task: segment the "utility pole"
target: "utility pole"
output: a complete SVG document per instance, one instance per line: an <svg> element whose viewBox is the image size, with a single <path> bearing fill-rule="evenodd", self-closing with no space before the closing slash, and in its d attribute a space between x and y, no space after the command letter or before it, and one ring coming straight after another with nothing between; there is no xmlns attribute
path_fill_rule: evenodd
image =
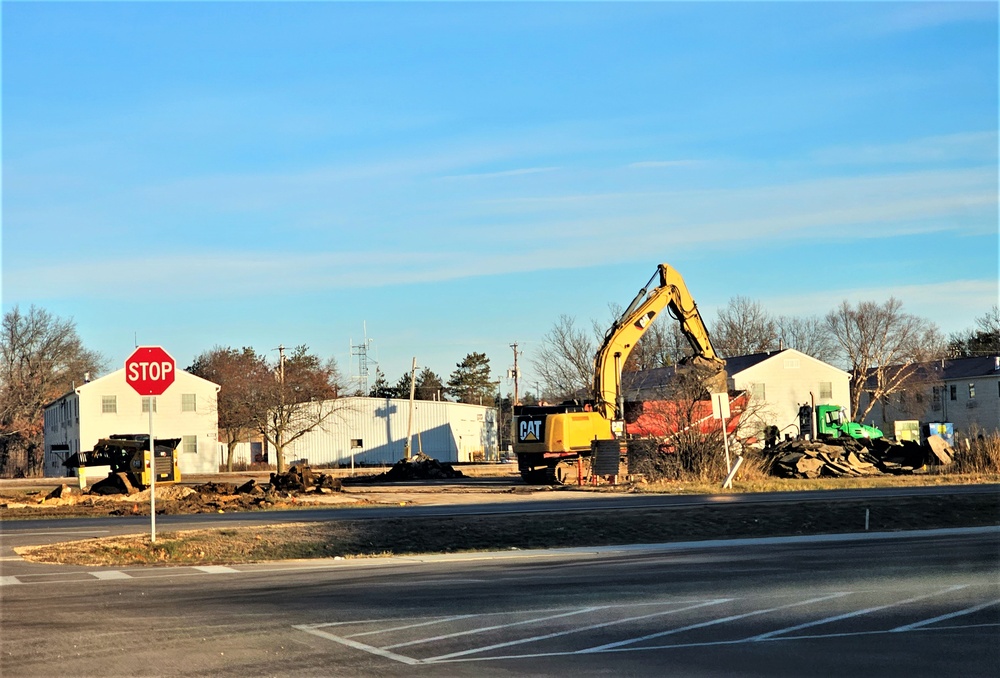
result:
<svg viewBox="0 0 1000 678"><path fill-rule="evenodd" d="M282 443L285 413L285 348L283 344L279 344L279 370L278 374L279 384L279 411L277 421L275 421L276 463L278 473L284 473L284 459Z"/></svg>
<svg viewBox="0 0 1000 678"><path fill-rule="evenodd" d="M409 414L407 432L407 437L405 445L405 458L408 462L411 458L412 436L413 417L414 411L415 383L415 373L417 366L416 357L413 357L411 371L409 405Z"/></svg>
<svg viewBox="0 0 1000 678"><path fill-rule="evenodd" d="M513 396L512 405L519 405L519 368L518 364L519 354L517 341L509 346L513 349L514 359L514 365L512 373L514 382Z"/></svg>

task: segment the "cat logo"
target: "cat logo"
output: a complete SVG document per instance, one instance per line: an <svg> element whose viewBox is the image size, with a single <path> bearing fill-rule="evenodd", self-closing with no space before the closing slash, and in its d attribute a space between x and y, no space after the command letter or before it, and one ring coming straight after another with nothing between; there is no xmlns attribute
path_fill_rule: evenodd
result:
<svg viewBox="0 0 1000 678"><path fill-rule="evenodd" d="M519 441L524 442L537 442L541 440L541 428L542 420L535 420L521 419L519 422Z"/></svg>

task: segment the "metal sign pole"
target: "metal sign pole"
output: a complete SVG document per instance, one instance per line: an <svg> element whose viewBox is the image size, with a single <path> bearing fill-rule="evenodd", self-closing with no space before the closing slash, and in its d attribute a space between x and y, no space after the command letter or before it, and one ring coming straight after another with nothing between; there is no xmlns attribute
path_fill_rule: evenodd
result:
<svg viewBox="0 0 1000 678"><path fill-rule="evenodd" d="M728 442L728 437L727 430L726 419L724 416L721 421L722 421L722 433L724 441L725 456L727 469L727 474L732 471L732 467L730 457Z"/></svg>
<svg viewBox="0 0 1000 678"><path fill-rule="evenodd" d="M155 506L155 491L156 469L155 444L154 435L154 420L155 396L149 396L149 437L150 481L150 515L151 537L151 543L156 543Z"/></svg>

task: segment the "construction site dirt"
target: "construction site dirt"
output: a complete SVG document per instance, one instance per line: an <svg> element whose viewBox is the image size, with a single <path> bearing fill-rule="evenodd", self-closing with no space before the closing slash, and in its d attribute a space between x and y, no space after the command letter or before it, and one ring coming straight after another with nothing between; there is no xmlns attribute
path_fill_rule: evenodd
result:
<svg viewBox="0 0 1000 678"><path fill-rule="evenodd" d="M455 469L431 460L417 460L375 473L328 472L293 466L286 473L224 474L156 487L157 514L219 513L371 506L434 506L549 501L559 510L533 513L530 521L505 514L460 514L431 518L420 515L268 526L264 541L259 528L227 530L225 538L194 534L176 537L181 543L198 542L197 548L150 549L141 535L112 538L114 552L127 545L130 560L108 559L107 545L101 540L50 545L22 556L47 562L137 563L160 562L212 563L316 557L568 547L832 533L988 526L1000 524L1000 492L955 493L839 498L792 492L764 503L721 501L685 506L641 507L628 511L604 509L572 501L602 493L648 493L636 484L587 487L526 486L511 465ZM149 490L121 495L93 495L64 484L31 487L26 480L0 482L0 520L81 516L149 515ZM778 482L805 485L816 481L790 479Z"/></svg>

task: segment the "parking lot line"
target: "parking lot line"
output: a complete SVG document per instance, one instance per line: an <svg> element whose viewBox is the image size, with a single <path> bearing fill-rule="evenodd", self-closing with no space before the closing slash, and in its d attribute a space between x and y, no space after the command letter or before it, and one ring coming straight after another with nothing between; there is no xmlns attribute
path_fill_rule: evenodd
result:
<svg viewBox="0 0 1000 678"><path fill-rule="evenodd" d="M698 608L730 602L732 598L721 598L694 604L684 607L643 615L605 622L542 635L479 647L429 658L424 660L427 663L485 652L505 647L539 641L609 626L676 613Z"/></svg>
<svg viewBox="0 0 1000 678"><path fill-rule="evenodd" d="M816 626L864 615L881 610L933 597L965 588L968 585L954 585L934 592L887 604L867 608L808 622L794 626L776 630L744 639L750 642L766 640L782 634L789 633Z"/></svg>
<svg viewBox="0 0 1000 678"><path fill-rule="evenodd" d="M605 609L609 606L598 606L583 608L568 612L509 623L476 628L444 635L410 641L382 647L385 649L395 649L401 647L427 643L462 636L475 634L522 625L530 624L592 612L601 609Z"/></svg>
<svg viewBox="0 0 1000 678"><path fill-rule="evenodd" d="M849 592L839 592L828 595L775 607L719 618L634 638L585 649L577 651L581 654L600 652L656 638L729 622L737 620L790 608L811 604L849 595Z"/></svg>
<svg viewBox="0 0 1000 678"><path fill-rule="evenodd" d="M892 632L900 632L907 631L919 628L942 621L973 613L994 605L1000 604L1000 599L989 601L965 609L924 620L895 628L890 630Z"/></svg>
<svg viewBox="0 0 1000 678"><path fill-rule="evenodd" d="M366 652L409 665L418 665L426 662L389 651L346 638L334 635L309 625L296 625L292 628L329 640Z"/></svg>
<svg viewBox="0 0 1000 678"><path fill-rule="evenodd" d="M463 619L479 616L475 614L468 614L464 615L458 615L446 617L399 626L347 635L342 637L349 638L354 638L369 635L375 635L396 632L409 629L440 624Z"/></svg>

